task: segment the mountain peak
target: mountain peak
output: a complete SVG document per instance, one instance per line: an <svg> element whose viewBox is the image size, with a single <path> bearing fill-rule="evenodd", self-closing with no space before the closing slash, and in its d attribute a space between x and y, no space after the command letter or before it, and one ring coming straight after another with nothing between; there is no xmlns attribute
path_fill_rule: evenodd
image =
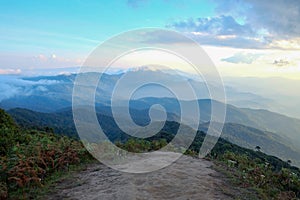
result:
<svg viewBox="0 0 300 200"><path fill-rule="evenodd" d="M153 72L162 73L170 75L175 76L178 78L190 79L199 80L199 78L194 74L189 73L184 71L179 70L181 69L176 69L162 66L156 65L157 66L153 65L148 66L144 65L146 66L139 66L130 68L126 70L124 70L124 73L129 72Z"/></svg>
<svg viewBox="0 0 300 200"><path fill-rule="evenodd" d="M139 66L137 67L133 67L128 69L127 72L132 71L132 72L143 71L162 71L163 69L167 69L159 66Z"/></svg>

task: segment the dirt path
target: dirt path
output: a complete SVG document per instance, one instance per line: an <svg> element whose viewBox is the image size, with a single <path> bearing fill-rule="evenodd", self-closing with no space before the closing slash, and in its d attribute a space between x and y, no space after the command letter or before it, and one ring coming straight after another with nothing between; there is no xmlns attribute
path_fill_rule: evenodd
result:
<svg viewBox="0 0 300 200"><path fill-rule="evenodd" d="M133 174L123 173L109 168L101 164L89 166L86 170L76 174L71 178L58 183L54 190L55 192L46 197L46 199L78 199L83 200L88 199L99 200L126 200L143 199L147 200L154 199L161 200L168 199L185 200L192 199L190 200L229 199L233 198L227 194L233 193L223 180L222 175L210 168L212 163L208 161L185 156L183 156L170 166L161 170L145 174Z"/></svg>

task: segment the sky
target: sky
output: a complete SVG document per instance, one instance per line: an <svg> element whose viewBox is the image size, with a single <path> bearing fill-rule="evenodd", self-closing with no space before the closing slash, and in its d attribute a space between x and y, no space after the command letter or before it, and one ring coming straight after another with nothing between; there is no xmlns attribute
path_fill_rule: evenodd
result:
<svg viewBox="0 0 300 200"><path fill-rule="evenodd" d="M171 0L121 0L117 1L79 0L58 0L44 1L28 0L24 1L14 0L0 0L0 74L17 74L24 75L50 73L62 73L73 70L82 65L90 53L102 42L120 33L134 29L152 27L162 28L177 31L198 42L207 53L223 76L250 77L282 77L300 80L300 0L276 0L272 1L264 0L191 0L187 1ZM155 41L168 42L172 45L179 43L170 39L161 38L159 34L153 34Z"/></svg>

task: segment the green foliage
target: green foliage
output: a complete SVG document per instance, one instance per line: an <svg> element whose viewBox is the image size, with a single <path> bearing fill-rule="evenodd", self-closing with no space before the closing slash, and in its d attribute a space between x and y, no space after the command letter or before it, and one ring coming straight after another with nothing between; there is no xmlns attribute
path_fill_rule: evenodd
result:
<svg viewBox="0 0 300 200"><path fill-rule="evenodd" d="M69 166L91 159L91 157L80 142L76 140L56 135L55 134L32 130L21 130L16 126L8 115L4 111L0 110L0 173L0 199L17 198L16 196L11 196L13 193L21 190L22 198L25 199L30 198L31 192L45 184L46 178L59 171L63 171L68 170Z"/></svg>
<svg viewBox="0 0 300 200"><path fill-rule="evenodd" d="M155 151L160 149L166 146L167 145L167 141L165 139L155 140L150 140L152 141L140 139L134 139L132 138L130 139L124 143L118 142L115 144L119 147L130 152L139 153Z"/></svg>
<svg viewBox="0 0 300 200"><path fill-rule="evenodd" d="M2 109L0 109L0 128L3 128L12 129L16 128L16 126L12 118Z"/></svg>
<svg viewBox="0 0 300 200"><path fill-rule="evenodd" d="M41 131L51 133L55 132L55 133L64 135L75 138L79 136L77 136L75 127L71 112L51 113L42 113L29 110L20 108L16 108L16 109L9 110L8 112L21 128L26 129L38 130Z"/></svg>
<svg viewBox="0 0 300 200"><path fill-rule="evenodd" d="M235 177L233 182L237 182L239 187L248 188L254 188L258 192L261 199L295 199L300 197L300 170L297 168L290 165L290 163L283 161L276 157L267 155L261 152L243 148L230 143L223 139L219 139L219 140L207 158L213 161L222 167L224 170L229 172L231 176ZM198 151L201 146L204 137L204 133L198 132L196 139L191 146L189 151L195 151L187 153L190 155L198 154Z"/></svg>
<svg viewBox="0 0 300 200"><path fill-rule="evenodd" d="M265 159L258 158L252 159L246 154L242 154L234 153L228 150L223 154L218 156L218 160L225 169L235 175L235 179L238 180L239 186L246 188L255 188L258 192L261 199L295 199L296 197L300 198L300 175L299 170L292 168L282 168L278 171L277 167L272 164L265 161ZM237 163L234 165L228 165L228 161Z"/></svg>
<svg viewBox="0 0 300 200"><path fill-rule="evenodd" d="M0 109L0 156L1 156L5 155L8 150L12 148L14 143L20 142L23 138L21 140L19 133L18 128L11 117L7 114L4 110Z"/></svg>

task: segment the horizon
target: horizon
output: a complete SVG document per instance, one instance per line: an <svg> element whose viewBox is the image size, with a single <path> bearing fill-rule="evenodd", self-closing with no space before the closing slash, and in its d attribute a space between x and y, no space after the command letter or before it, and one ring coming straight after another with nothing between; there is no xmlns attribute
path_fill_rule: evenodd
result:
<svg viewBox="0 0 300 200"><path fill-rule="evenodd" d="M72 75L76 75L80 73L79 70L81 67L88 68L88 67L83 66L80 66L76 67L69 67L53 68L49 68L37 69L36 71L30 70L20 73L6 73L0 74L0 76L5 77L14 77L19 78L34 77L55 76L66 75L64 76ZM299 82L300 80L300 79L282 76L266 76L259 77L261 76L253 76L249 75L241 76L226 75L221 77L223 78L221 79L250 79L254 78L261 79L282 79ZM136 69L145 66L135 66L126 68L119 67L121 68L115 67L107 72L103 72L106 74L117 74L124 73L133 69ZM178 72L183 72L187 74L191 73L189 72L183 71L180 69L175 69L173 70L178 70ZM100 72L95 72L92 67L90 71L91 72L99 73ZM80 72L83 73L90 73L88 72ZM99 67L101 69L106 67Z"/></svg>

